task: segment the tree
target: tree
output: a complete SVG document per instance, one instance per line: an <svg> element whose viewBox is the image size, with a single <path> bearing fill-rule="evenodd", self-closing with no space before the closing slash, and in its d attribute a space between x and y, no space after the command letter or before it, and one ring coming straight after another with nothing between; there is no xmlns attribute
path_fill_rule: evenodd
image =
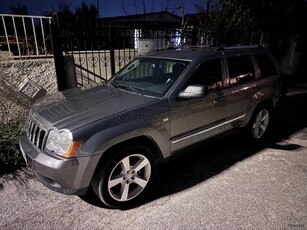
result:
<svg viewBox="0 0 307 230"><path fill-rule="evenodd" d="M90 31L93 31L93 27L97 26L97 21L98 11L95 5L91 5L89 6L85 4L87 3L82 2L82 5L76 9L75 13L72 13L68 4L63 0L64 1L61 1L59 12L57 12L57 20L59 20L59 24L62 36L63 35L72 35L72 34L80 36L80 35L87 36L89 35Z"/></svg>
<svg viewBox="0 0 307 230"><path fill-rule="evenodd" d="M250 33L252 31L254 24L253 18L250 15L250 9L244 9L241 5L237 3L233 3L229 1L224 1L217 5L213 6L209 14L209 29L217 39L222 45L230 45L239 44L243 41L241 39L246 33Z"/></svg>
<svg viewBox="0 0 307 230"><path fill-rule="evenodd" d="M268 34L268 41L271 49L275 56L279 59L283 57L286 53L289 47L289 43L291 36L298 36L304 37L307 26L306 24L307 20L307 2L304 0L273 0L269 1L265 0L235 0L239 3L246 9L250 9L250 13L255 20L255 27L260 30Z"/></svg>
<svg viewBox="0 0 307 230"><path fill-rule="evenodd" d="M196 8L199 14L199 22L198 27L203 28L208 31L210 31L212 35L217 41L217 45L231 45L240 44L244 41L242 39L245 34L251 33L254 27L254 20L250 13L250 9L244 7L239 3L235 1L224 0L222 1L217 1L211 6L209 12L209 3L206 9L200 5L195 5Z"/></svg>
<svg viewBox="0 0 307 230"><path fill-rule="evenodd" d="M80 7L76 9L75 15L77 23L78 24L83 26L83 28L91 28L96 25L97 20L96 20L98 15L98 11L95 5L90 5L89 7L83 2L81 6L81 9Z"/></svg>
<svg viewBox="0 0 307 230"><path fill-rule="evenodd" d="M23 15L28 15L28 10L27 6L18 4L16 7L11 7L10 10L10 14Z"/></svg>

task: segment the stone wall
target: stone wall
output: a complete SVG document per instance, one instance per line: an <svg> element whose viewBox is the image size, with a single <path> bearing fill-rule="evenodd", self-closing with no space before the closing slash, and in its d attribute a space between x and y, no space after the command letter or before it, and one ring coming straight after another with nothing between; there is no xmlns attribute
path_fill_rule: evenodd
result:
<svg viewBox="0 0 307 230"><path fill-rule="evenodd" d="M57 91L57 86L55 68L53 59L12 60L5 60L1 59L0 62L0 123L7 123L14 120L23 119L27 116L28 111L34 101L26 96L19 92L22 84L29 80L37 86L41 87L45 91L46 89L47 94L51 94Z"/></svg>

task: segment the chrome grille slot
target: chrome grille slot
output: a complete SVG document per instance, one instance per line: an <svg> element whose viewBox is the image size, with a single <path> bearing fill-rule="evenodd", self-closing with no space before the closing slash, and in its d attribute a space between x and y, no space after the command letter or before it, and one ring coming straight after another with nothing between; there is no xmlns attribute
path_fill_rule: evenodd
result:
<svg viewBox="0 0 307 230"><path fill-rule="evenodd" d="M45 137L46 132L45 131L41 129L39 133L38 140L38 142L36 146L40 149L42 149L45 138Z"/></svg>
<svg viewBox="0 0 307 230"><path fill-rule="evenodd" d="M28 138L31 142L34 145L38 148L42 150L44 146L46 137L46 131L32 120L29 120L27 131L27 136Z"/></svg>
<svg viewBox="0 0 307 230"><path fill-rule="evenodd" d="M29 138L32 143L33 141L33 131L35 127L34 121L33 123L31 120L31 124L29 130Z"/></svg>
<svg viewBox="0 0 307 230"><path fill-rule="evenodd" d="M37 139L39 131L39 127L36 126L34 129L33 139L32 143L36 146L37 146Z"/></svg>

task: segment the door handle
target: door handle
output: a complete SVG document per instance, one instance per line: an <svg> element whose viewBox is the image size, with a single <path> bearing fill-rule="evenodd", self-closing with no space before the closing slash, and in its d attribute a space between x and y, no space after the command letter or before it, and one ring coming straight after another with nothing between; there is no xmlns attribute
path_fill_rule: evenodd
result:
<svg viewBox="0 0 307 230"><path fill-rule="evenodd" d="M213 99L212 103L213 101L213 104L216 104L221 103L225 101L225 97L224 96L217 98Z"/></svg>

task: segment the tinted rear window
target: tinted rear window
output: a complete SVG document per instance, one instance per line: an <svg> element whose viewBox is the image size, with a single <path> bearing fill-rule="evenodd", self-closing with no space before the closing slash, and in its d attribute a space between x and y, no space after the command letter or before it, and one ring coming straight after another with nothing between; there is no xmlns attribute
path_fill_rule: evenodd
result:
<svg viewBox="0 0 307 230"><path fill-rule="evenodd" d="M258 64L260 71L261 77L264 78L270 76L279 74L278 73L278 72L270 57L266 54L255 54L255 58Z"/></svg>
<svg viewBox="0 0 307 230"><path fill-rule="evenodd" d="M239 56L231 57L227 58L228 67L229 73L229 83L230 85L234 85L247 82L253 79L254 79L255 74L254 67L250 58L250 56L246 55L244 56Z"/></svg>

